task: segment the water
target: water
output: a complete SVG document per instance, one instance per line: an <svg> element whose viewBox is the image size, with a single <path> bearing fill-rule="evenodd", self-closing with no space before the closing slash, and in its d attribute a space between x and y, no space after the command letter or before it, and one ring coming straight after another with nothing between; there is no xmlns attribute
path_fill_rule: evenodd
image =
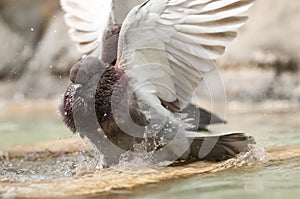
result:
<svg viewBox="0 0 300 199"><path fill-rule="evenodd" d="M300 158L290 159L282 162L263 164L258 163L249 167L241 167L211 174L203 174L193 177L166 181L159 183L152 184L131 190L121 191L111 191L109 195L93 196L89 198L136 198L149 199L172 198L176 199L195 198L225 199L240 198L298 198L300 191ZM232 111L228 113L227 122L224 131L235 131L240 130L255 137L259 146L273 146L300 145L300 112L298 108L284 110L276 111L270 109L266 110L260 109L249 111ZM70 137L71 133L64 127L59 118L54 105L51 107L36 108L31 114L27 108L19 110L18 114L13 114L13 109L9 109L7 114L0 114L0 147L12 146L22 144L28 144L40 141L61 139ZM29 179L37 180L59 178L65 178L87 172L93 172L95 167L95 162L90 162L93 158L90 154L86 152L59 154L46 152L42 154L28 154L27 158L8 160L2 160L0 166L2 175L8 176L25 181ZM84 168L82 172L75 169L79 167ZM33 163L31 159L40 160ZM50 157L44 161L43 157ZM29 109L36 106L32 105Z"/></svg>
<svg viewBox="0 0 300 199"><path fill-rule="evenodd" d="M59 115L56 108L57 104L54 102L27 102L23 103L18 103L0 104L0 147L6 147L10 146L19 145L29 144L37 142L57 139L71 137L72 135L64 125L62 125Z"/></svg>
<svg viewBox="0 0 300 199"><path fill-rule="evenodd" d="M218 173L198 176L186 179L182 179L171 182L167 182L159 186L152 185L147 187L148 190L141 191L138 193L129 193L126 198L156 199L171 198L177 199L190 198L228 199L237 198L298 198L298 194L300 193L300 186L299 182L300 172L299 167L300 159L288 161L283 164L277 165L271 165L266 168L258 166L234 169Z"/></svg>

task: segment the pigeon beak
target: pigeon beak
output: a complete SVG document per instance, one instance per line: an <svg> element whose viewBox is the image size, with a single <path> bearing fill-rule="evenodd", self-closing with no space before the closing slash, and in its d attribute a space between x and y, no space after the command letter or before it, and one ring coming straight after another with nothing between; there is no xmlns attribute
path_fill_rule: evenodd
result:
<svg viewBox="0 0 300 199"><path fill-rule="evenodd" d="M73 86L76 93L77 89L78 89L82 87L82 84L74 84Z"/></svg>

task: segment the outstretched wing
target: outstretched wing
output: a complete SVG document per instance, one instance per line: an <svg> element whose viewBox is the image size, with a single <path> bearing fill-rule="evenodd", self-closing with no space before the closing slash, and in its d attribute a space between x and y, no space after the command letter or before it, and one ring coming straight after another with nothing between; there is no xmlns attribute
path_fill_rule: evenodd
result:
<svg viewBox="0 0 300 199"><path fill-rule="evenodd" d="M102 48L101 43L103 36L104 30L108 25L110 18L112 10L112 6L113 0L60 0L61 5L62 9L66 12L65 16L65 20L66 24L70 27L69 34L72 40L77 43L78 51L84 55L100 56Z"/></svg>
<svg viewBox="0 0 300 199"><path fill-rule="evenodd" d="M110 23L122 24L129 11L135 6L144 1L145 0L60 0L61 5L62 9L66 12L65 17L65 23L70 27L69 33L72 40L77 43L78 51L84 55L93 55L91 56L101 57L103 44L102 40L104 35L104 32Z"/></svg>
<svg viewBox="0 0 300 199"><path fill-rule="evenodd" d="M128 15L124 22L120 35L119 49L117 67L122 68L126 73L129 78L129 84L134 90L139 100L151 106L160 105L162 101L170 103L179 101L181 108L191 102L193 93L199 84L202 78L204 73L214 69L214 60L223 54L227 44L237 36L237 30L246 22L247 18L239 15L251 7L255 0L149 0L143 4L134 8Z"/></svg>

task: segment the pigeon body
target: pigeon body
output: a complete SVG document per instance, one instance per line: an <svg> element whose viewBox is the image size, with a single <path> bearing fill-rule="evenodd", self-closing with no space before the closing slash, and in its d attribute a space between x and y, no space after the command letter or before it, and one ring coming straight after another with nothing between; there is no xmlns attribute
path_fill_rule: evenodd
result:
<svg viewBox="0 0 300 199"><path fill-rule="evenodd" d="M242 133L235 133L217 136L198 134L198 130L206 130L206 125L225 122L215 115L193 104L194 91L205 77L205 73L215 70L214 60L223 54L226 45L235 38L237 29L245 23L246 17L238 16L253 4L253 0L149 0L133 8L127 15L125 19L114 19L118 13L113 13L116 6L115 1L92 0L85 2L78 0L61 0L63 8L67 12L66 19L67 23L71 28L71 36L78 44L85 57L71 69L70 78L72 82L65 93L60 109L65 124L74 132L79 132L81 137L87 137L97 148L103 157L103 166L108 167L118 163L122 154L128 151L135 153L151 153L152 162L186 160L204 160L219 161L234 157L238 154L249 150L250 145L254 143L254 139ZM90 16L87 11L92 7L99 8L102 4L109 8L107 13L101 15L105 20L101 22L101 27L95 22L99 20L99 10L95 9Z"/></svg>
<svg viewBox="0 0 300 199"><path fill-rule="evenodd" d="M161 153L155 156L155 162L163 161L192 160L202 160L219 161L234 157L238 154L249 150L249 145L255 143L253 138L240 133L217 136L204 136L199 134L195 134L189 137L185 136L184 129L180 129L181 122L170 124L171 118L167 118L168 121L164 121L161 129L152 131L146 135L148 125L154 120L154 124L160 124L164 117L158 114L153 114L153 118L148 118L144 113L150 109L143 109L139 107L137 99L132 93L122 72L118 71L110 64L105 64L95 57L88 57L82 59L79 63L75 65L71 71L76 73L76 80L72 82L65 93L62 105L60 107L60 111L67 126L74 132L79 132L82 138L88 138L97 148L103 156L103 166L108 167L118 164L120 159L121 155L128 151L136 151L134 145L143 144L143 151L140 153L150 152L154 150L161 150ZM185 129L194 132L205 130L207 125L225 122L216 116L194 105L191 104L183 110L177 112L187 114L186 118L193 118L193 114L190 110L198 112L201 119L197 120L198 124ZM200 150L205 142L212 143L213 147L207 151L203 157L199 156ZM175 146L167 146L176 138ZM141 128L134 128L133 124L137 125ZM184 148L179 148L184 142Z"/></svg>

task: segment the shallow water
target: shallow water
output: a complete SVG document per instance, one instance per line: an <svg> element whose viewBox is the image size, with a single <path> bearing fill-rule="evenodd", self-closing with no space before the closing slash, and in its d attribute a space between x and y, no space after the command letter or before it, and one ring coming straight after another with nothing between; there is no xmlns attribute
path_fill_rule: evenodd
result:
<svg viewBox="0 0 300 199"><path fill-rule="evenodd" d="M299 167L300 163L300 159L293 159L280 164L269 165L268 167L257 165L252 167L231 169L221 172L209 174L203 174L189 178L172 180L156 184L147 185L142 188L129 191L117 192L112 195L102 195L101 198L106 199L112 198L121 199L163 199L167 198L178 199L194 198L213 199L238 199L243 198L248 199L257 198L266 199L273 198L277 199L288 198L299 198L300 190L300 172ZM99 196L89 197L93 199L99 198Z"/></svg>
<svg viewBox="0 0 300 199"><path fill-rule="evenodd" d="M68 130L62 123L59 115L57 112L56 103L40 102L34 103L34 102L25 103L9 104L0 105L1 112L0 113L0 147L5 147L9 146L29 144L37 142L58 139L72 137L72 135Z"/></svg>
<svg viewBox="0 0 300 199"><path fill-rule="evenodd" d="M44 180L64 178L71 177L78 174L80 168L84 168L86 173L95 171L97 162L95 161L96 159L88 153L79 151L80 152L68 153L53 153L49 152L35 153L27 153L24 157L20 157L8 158L0 161L0 175L4 176L10 179L15 179L20 181L33 180Z"/></svg>
<svg viewBox="0 0 300 199"><path fill-rule="evenodd" d="M251 167L244 167L233 169L218 173L212 174L203 174L191 178L179 179L149 185L129 191L116 191L107 196L101 194L101 198L142 198L146 199L169 198L252 198L298 198L300 191L300 159L292 159L279 163L262 166L258 164ZM297 108L292 110L278 111L275 112L258 110L250 112L245 112L235 111L228 113L227 122L229 123L224 127L224 132L241 130L255 137L259 146L269 146L300 145L300 112ZM45 114L44 110L39 110L38 113L30 114L21 112L15 115L0 115L0 147L11 146L32 143L39 141L61 139L72 135L62 124L55 110L51 109ZM0 164L0 174L3 175L23 180L30 179L47 179L73 176L78 163L82 166L92 166L86 163L91 159L89 154L76 153L74 154L66 154L56 157L55 154L47 154L51 159L44 161L41 166L38 160L35 165L31 163L30 158L35 158L39 159L39 154L32 154L27 161L23 159L21 163L19 159L4 161ZM91 196L91 198L99 198L99 196ZM41 158L45 154L40 154Z"/></svg>

